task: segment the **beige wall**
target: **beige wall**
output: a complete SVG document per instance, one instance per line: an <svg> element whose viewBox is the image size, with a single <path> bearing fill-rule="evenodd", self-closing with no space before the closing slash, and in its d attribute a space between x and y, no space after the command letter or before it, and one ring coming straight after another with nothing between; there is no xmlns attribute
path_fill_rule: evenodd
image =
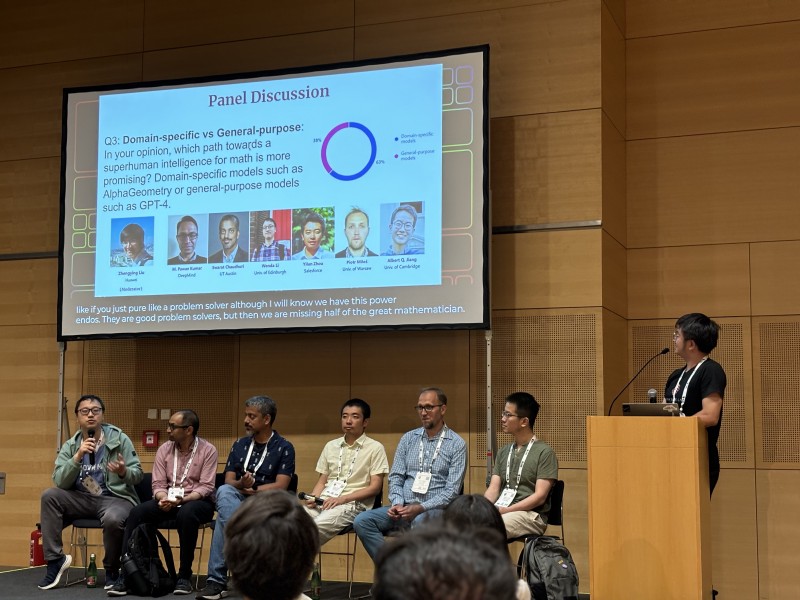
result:
<svg viewBox="0 0 800 600"><path fill-rule="evenodd" d="M29 533L38 518L38 496L49 481L56 444L59 354L55 339L61 113L61 88L311 65L486 43L490 43L492 224L529 230L492 236L492 297L495 320L493 374L497 398L519 386L532 390L545 404L537 429L564 457L566 537L588 590L584 416L601 411L643 360L668 342L673 320L684 312L700 310L721 320L727 340L718 352L732 368L722 479L714 498L714 582L727 598L793 598L800 594L800 573L788 567L797 556L797 536L784 526L798 510L796 436L800 423L796 394L800 368L791 358L800 349L797 181L800 7L793 1L530 0L411 0L402 3L332 0L271 3L148 0L79 4L40 0L0 8L0 259L0 309L0 399L5 409L0 425L0 469L7 473L7 492L0 497L0 565L26 565ZM110 416L139 441L146 407L196 406L223 455L240 429L239 402L255 392L270 392L280 403L279 429L296 444L301 489L311 486L316 458L323 441L335 434L340 401L361 395L374 405L372 431L392 453L401 433L416 424L411 407L420 384L441 384L452 397L448 422L470 439L469 491L481 491L485 474L485 346L482 334L461 332L271 335L209 339L201 355L210 370L224 349L227 376L211 378L208 394L176 384L168 360L186 339L71 343L66 354L65 394L72 403L82 391L104 390ZM666 364L646 373L631 394L660 384ZM300 364L310 344L321 351L312 371ZM371 577L369 561L360 554L357 578Z"/></svg>

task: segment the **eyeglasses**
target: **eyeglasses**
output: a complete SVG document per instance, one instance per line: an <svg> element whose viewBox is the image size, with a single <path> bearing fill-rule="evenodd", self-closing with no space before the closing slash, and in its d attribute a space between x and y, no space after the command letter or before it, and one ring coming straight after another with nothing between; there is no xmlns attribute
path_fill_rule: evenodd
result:
<svg viewBox="0 0 800 600"><path fill-rule="evenodd" d="M103 409L99 407L92 408L82 408L77 411L80 415L87 416L91 413L91 414L96 416L101 414L103 411Z"/></svg>
<svg viewBox="0 0 800 600"><path fill-rule="evenodd" d="M177 235L178 240L185 241L189 240L193 241L197 239L199 234L195 233L190 233L188 234L182 233Z"/></svg>
<svg viewBox="0 0 800 600"><path fill-rule="evenodd" d="M274 225L270 223L265 223L262 228L262 229L267 230L273 230L276 228L275 225Z"/></svg>
<svg viewBox="0 0 800 600"><path fill-rule="evenodd" d="M414 228L414 224L411 222L407 222L399 220L395 220L392 224L392 227L396 230L403 229L408 232L412 231Z"/></svg>
<svg viewBox="0 0 800 600"><path fill-rule="evenodd" d="M434 405L417 405L414 407L416 411L420 413L425 412L423 413L428 413L432 412L435 408L443 406L443 404L438 404Z"/></svg>
<svg viewBox="0 0 800 600"><path fill-rule="evenodd" d="M673 340L678 340L681 336L681 332L677 331L676 330L673 334Z"/></svg>
<svg viewBox="0 0 800 600"><path fill-rule="evenodd" d="M187 428L191 426L189 425L179 425L171 423L168 423L167 428L170 431L177 429L185 429Z"/></svg>
<svg viewBox="0 0 800 600"><path fill-rule="evenodd" d="M501 417L507 419L513 417L519 417L519 415L511 413L507 411L504 411L501 413Z"/></svg>

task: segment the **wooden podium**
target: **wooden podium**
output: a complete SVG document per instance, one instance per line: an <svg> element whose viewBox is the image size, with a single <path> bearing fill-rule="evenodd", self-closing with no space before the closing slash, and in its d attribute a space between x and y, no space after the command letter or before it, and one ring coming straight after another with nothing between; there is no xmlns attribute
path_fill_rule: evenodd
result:
<svg viewBox="0 0 800 600"><path fill-rule="evenodd" d="M696 418L626 417L589 416L587 420L590 595L592 600L648 599L669 600L711 599L710 504L708 473L707 435L704 426Z"/></svg>

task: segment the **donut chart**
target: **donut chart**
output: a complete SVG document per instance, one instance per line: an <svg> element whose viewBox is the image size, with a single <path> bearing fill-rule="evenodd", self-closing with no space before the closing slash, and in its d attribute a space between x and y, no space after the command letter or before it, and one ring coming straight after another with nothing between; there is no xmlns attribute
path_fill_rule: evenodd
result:
<svg viewBox="0 0 800 600"><path fill-rule="evenodd" d="M371 131L365 126L356 122L343 122L330 130L323 140L321 151L321 159L324 169L333 177L342 181L351 181L359 178L366 174L375 162L377 151L377 146L375 138ZM353 128L358 130L364 134L369 142L371 151L368 159L362 168L357 172L350 174L339 173L332 168L328 159L328 145L332 138L339 132L348 128Z"/></svg>

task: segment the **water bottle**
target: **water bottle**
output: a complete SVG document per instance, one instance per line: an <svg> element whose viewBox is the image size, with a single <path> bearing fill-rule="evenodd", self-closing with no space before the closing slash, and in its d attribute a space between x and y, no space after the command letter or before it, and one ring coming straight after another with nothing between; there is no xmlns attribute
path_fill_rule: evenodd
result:
<svg viewBox="0 0 800 600"><path fill-rule="evenodd" d="M90 558L90 563L88 567L86 581L86 588L97 588L97 578L98 572L96 562L96 555L91 553Z"/></svg>
<svg viewBox="0 0 800 600"><path fill-rule="evenodd" d="M319 563L315 563L314 566L311 577L311 581L310 590L309 596L311 600L321 600L321 584L320 567Z"/></svg>

